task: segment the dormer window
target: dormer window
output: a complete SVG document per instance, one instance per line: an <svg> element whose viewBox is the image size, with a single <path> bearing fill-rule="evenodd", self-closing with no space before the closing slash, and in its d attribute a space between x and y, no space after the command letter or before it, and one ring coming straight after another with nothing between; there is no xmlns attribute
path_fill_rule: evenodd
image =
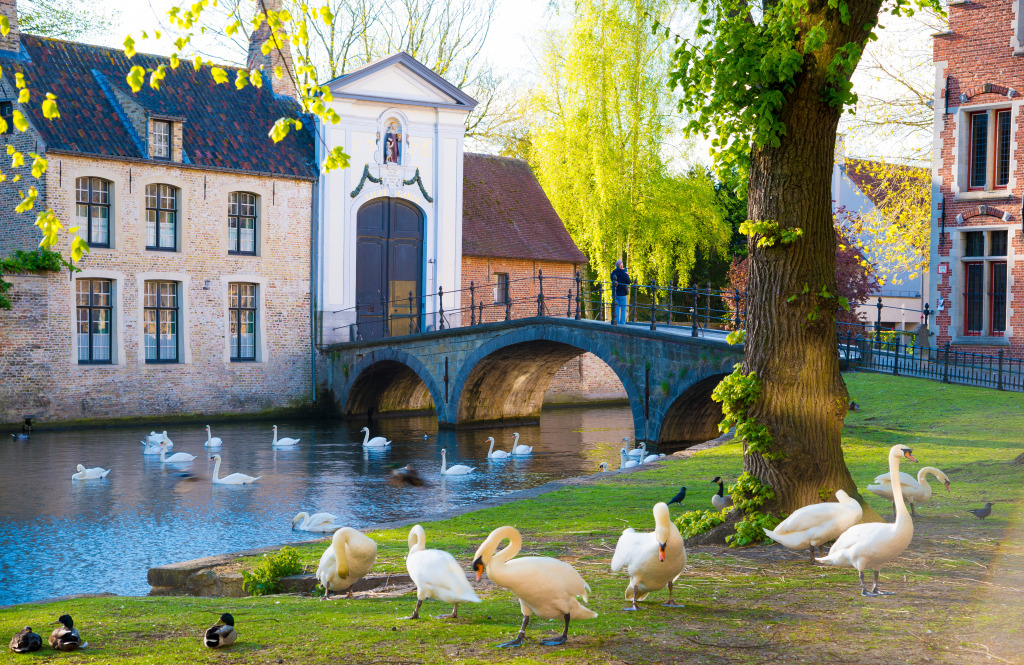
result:
<svg viewBox="0 0 1024 665"><path fill-rule="evenodd" d="M153 151L152 157L156 159L170 159L171 155L171 123L167 121L154 120L152 123L153 133L152 149Z"/></svg>
<svg viewBox="0 0 1024 665"><path fill-rule="evenodd" d="M6 124L4 126L2 134L11 134L13 131L13 101L0 101L0 115Z"/></svg>

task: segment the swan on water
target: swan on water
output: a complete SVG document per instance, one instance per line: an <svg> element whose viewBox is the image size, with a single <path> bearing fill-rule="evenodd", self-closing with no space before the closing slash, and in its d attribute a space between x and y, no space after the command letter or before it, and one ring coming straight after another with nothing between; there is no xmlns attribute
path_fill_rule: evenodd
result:
<svg viewBox="0 0 1024 665"><path fill-rule="evenodd" d="M936 477L945 487L948 492L950 488L949 478L940 470L934 467L928 466L920 469L916 478L902 471L899 475L904 499L910 506L911 515L915 516L915 504L922 504L928 502L932 495L932 490L927 478L928 474ZM890 473L885 473L876 477L873 484L866 486L869 491L894 503Z"/></svg>
<svg viewBox="0 0 1024 665"><path fill-rule="evenodd" d="M597 614L579 603L577 596L587 601L590 588L575 569L569 564L554 558L533 556L512 559L521 550L522 540L519 531L509 525L493 530L475 553L473 567L478 582L485 571L492 582L513 592L519 598L523 620L516 639L498 646L509 647L522 645L531 615L544 619L564 619L564 629L560 637L540 641L545 645L558 645L566 643L570 619L593 619ZM497 547L506 539L510 540L508 546L496 552Z"/></svg>
<svg viewBox="0 0 1024 665"><path fill-rule="evenodd" d="M300 512L292 519L292 530L299 530L311 532L332 532L342 527L336 523L337 517L331 513L323 512L313 514L312 516L305 512Z"/></svg>
<svg viewBox="0 0 1024 665"><path fill-rule="evenodd" d="M348 597L352 598L351 589L352 585L371 571L376 558L377 546L373 540L352 527L342 527L334 533L331 543L321 557L316 575L325 590L324 599L328 597L331 590L340 591L348 590Z"/></svg>
<svg viewBox="0 0 1024 665"><path fill-rule="evenodd" d="M170 456L166 456L166 447L161 443L161 452L160 459L161 463L181 463L190 462L194 460L197 456L182 452L176 453Z"/></svg>
<svg viewBox="0 0 1024 665"><path fill-rule="evenodd" d="M472 473L477 467L471 467L461 464L456 464L449 468L447 467L446 456L446 449L442 449L441 453L442 457L442 464L441 471L442 475L450 476L461 475L466 475Z"/></svg>
<svg viewBox="0 0 1024 665"><path fill-rule="evenodd" d="M524 444L518 444L520 436L518 432L514 432L514 441L512 447L512 456L524 456L532 454L533 448L532 446L528 446Z"/></svg>
<svg viewBox="0 0 1024 665"><path fill-rule="evenodd" d="M60 616L57 623L62 624L53 631L49 637L49 643L52 648L59 651L73 651L81 648L88 647L88 643L82 641L79 632L74 626L71 615L65 614Z"/></svg>
<svg viewBox="0 0 1024 665"><path fill-rule="evenodd" d="M104 469L100 467L90 468L87 469L83 464L77 464L77 472L71 476L72 480L84 480L105 478L109 473L111 469Z"/></svg>
<svg viewBox="0 0 1024 665"><path fill-rule="evenodd" d="M445 551L433 549L425 549L426 539L425 532L422 526L417 524L411 529L408 537L409 551L406 561L407 570L417 589L417 601L413 614L405 619L418 619L420 608L424 599L433 598L453 605L452 613L435 618L457 618L458 603L468 602L481 603L480 598L476 595L463 570L452 555Z"/></svg>
<svg viewBox="0 0 1024 665"><path fill-rule="evenodd" d="M298 445L300 439L288 438L289 437L278 438L278 428L275 424L273 427L273 436L272 447L293 447Z"/></svg>
<svg viewBox="0 0 1024 665"><path fill-rule="evenodd" d="M641 463L637 460L628 458L626 449L622 448L620 451L620 469L634 467L639 465Z"/></svg>
<svg viewBox="0 0 1024 665"><path fill-rule="evenodd" d="M637 602L644 599L650 592L660 590L667 585L669 590L669 601L663 605L669 607L683 607L674 603L673 594L673 584L683 570L687 558L683 539L678 529L671 519L667 504L658 502L653 508L655 531L638 533L632 528L625 529L618 540L611 564L612 573L625 568L630 578L625 591L625 598L633 603L624 610L639 610Z"/></svg>
<svg viewBox="0 0 1024 665"><path fill-rule="evenodd" d="M203 642L206 647L211 648L218 648L231 645L236 641L237 635L234 625L234 619L232 615L228 613L223 613L215 624L205 631Z"/></svg>
<svg viewBox="0 0 1024 665"><path fill-rule="evenodd" d="M208 425L205 427L207 435L207 439L204 444L204 448L214 449L218 449L222 447L222 439L218 437L212 437L211 431L211 427Z"/></svg>
<svg viewBox="0 0 1024 665"><path fill-rule="evenodd" d="M360 430L365 434L363 443L361 444L365 447L372 447L379 448L391 446L391 442L380 436L371 438L369 436L370 433L369 428L365 427Z"/></svg>
<svg viewBox="0 0 1024 665"><path fill-rule="evenodd" d="M837 538L848 529L861 521L863 514L862 505L841 489L836 491L837 502L827 502L809 505L795 511L772 530L764 529L765 534L773 540L789 549L798 550L809 548L813 564L815 547L822 548L823 544Z"/></svg>
<svg viewBox="0 0 1024 665"><path fill-rule="evenodd" d="M733 505L733 499L731 495L727 496L724 493L724 482L719 475L717 476L709 482L718 483L718 492L710 498L713 506L716 510L720 511Z"/></svg>
<svg viewBox="0 0 1024 665"><path fill-rule="evenodd" d="M488 437L487 441L489 441L490 445L489 450L487 455L488 459L506 459L512 456L510 453L502 450L494 451L495 440L494 437Z"/></svg>
<svg viewBox="0 0 1024 665"><path fill-rule="evenodd" d="M842 534L831 547L828 556L815 559L821 563L834 566L854 568L858 570L863 596L889 595L893 592L882 592L878 586L879 569L900 555L911 542L913 535L913 522L902 497L902 482L892 485L896 509L895 523L870 523L854 525ZM901 457L916 462L911 449L902 445L895 445L890 449L888 457L891 477L898 477ZM874 584L871 590L867 589L864 579L864 570L872 570L874 574Z"/></svg>
<svg viewBox="0 0 1024 665"><path fill-rule="evenodd" d="M166 440L168 452L173 449L173 442L165 438L165 434L160 434L152 431L141 443L144 446L143 455L161 455L161 446Z"/></svg>
<svg viewBox="0 0 1024 665"><path fill-rule="evenodd" d="M215 465L212 478L212 482L216 484L237 485L254 483L262 477L253 477L240 473L233 473L223 478L218 477L221 464L221 456L218 454L212 456L209 460L215 461Z"/></svg>

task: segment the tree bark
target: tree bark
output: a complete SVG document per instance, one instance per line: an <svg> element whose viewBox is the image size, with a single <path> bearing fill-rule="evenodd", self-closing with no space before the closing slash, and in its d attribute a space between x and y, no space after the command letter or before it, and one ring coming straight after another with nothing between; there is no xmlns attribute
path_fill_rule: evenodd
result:
<svg viewBox="0 0 1024 665"><path fill-rule="evenodd" d="M844 489L853 496L860 497L841 452L841 433L850 398L839 370L836 325L837 300L819 297L823 287L831 294L836 294L835 256L836 244L832 213L831 182L837 126L842 109L829 103L823 94L829 86L825 69L837 49L850 42L865 44L869 31L863 28L876 24L880 3L850 0L851 19L845 24L827 2L812 1L804 26L823 21L830 36L824 48L806 57L802 73L798 76L779 117L787 129L779 145L752 148L748 197L748 218L757 221L774 220L783 228L801 227L804 236L791 244L757 248L757 236L749 239L750 258L749 295L744 372L756 372L763 385L760 399L750 408L750 415L768 427L774 439L773 451L784 453L783 459L771 460L745 450L744 469L775 490L777 499L773 509L786 513L819 500L819 490ZM817 319L808 319L816 310Z"/></svg>

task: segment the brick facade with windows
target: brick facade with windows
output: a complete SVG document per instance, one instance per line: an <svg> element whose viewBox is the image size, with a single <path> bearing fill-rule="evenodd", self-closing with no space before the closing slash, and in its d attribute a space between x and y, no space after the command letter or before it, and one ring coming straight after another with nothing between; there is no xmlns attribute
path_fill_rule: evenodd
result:
<svg viewBox="0 0 1024 665"><path fill-rule="evenodd" d="M0 256L39 244L34 212L15 215L16 189L34 183L41 192L35 209L51 208L67 227L78 225L96 241L75 274L9 276L13 309L0 312L0 423L16 423L30 413L44 422L189 415L254 413L309 406L314 394L310 321L311 200L314 180L312 141L307 131L274 146L266 134L276 117L298 115L298 104L270 90L214 85L208 74L184 66L169 74L160 91L131 92L123 80L131 65L158 66L164 60L140 54L130 62L117 50L17 34L23 56L0 50L5 88L12 91L15 72L23 72L34 91L55 91L61 104L61 120L46 120L35 103L16 105L29 119L31 131L9 137L24 153L35 149L49 160L48 172L38 184L26 171L20 183L0 183ZM241 253L232 253L230 211L240 192L245 205L235 205L235 227L256 227ZM167 122L167 158L151 156L154 138L139 133L157 122ZM59 249L66 252L71 242L63 235Z"/></svg>
<svg viewBox="0 0 1024 665"><path fill-rule="evenodd" d="M1022 236L1022 197L1024 181L1020 158L1024 157L1024 47L1024 0L998 0L982 3L950 2L948 31L935 35L933 44L936 78L934 102L932 222L929 302L936 311L933 327L936 345L978 352L1024 357L1024 262L1017 260L1024 252Z"/></svg>

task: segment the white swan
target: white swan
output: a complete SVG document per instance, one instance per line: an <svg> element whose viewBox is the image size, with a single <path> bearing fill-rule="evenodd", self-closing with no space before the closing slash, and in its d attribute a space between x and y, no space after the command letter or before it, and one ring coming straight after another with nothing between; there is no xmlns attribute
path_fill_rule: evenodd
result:
<svg viewBox="0 0 1024 665"><path fill-rule="evenodd" d="M932 493L931 487L927 479L927 475L932 475L942 482L945 487L949 492L950 482L947 476L940 470L934 467L928 466L920 469L916 478L902 471L899 475L901 487L905 501L910 504L911 515L915 516L915 504L923 504L930 500ZM890 474L886 473L878 476L874 479L874 483L866 487L869 491L894 503Z"/></svg>
<svg viewBox="0 0 1024 665"><path fill-rule="evenodd" d="M653 462L666 457L666 454L655 454L647 455L647 450L645 442L640 442L641 450L641 454L639 457L640 464L644 464Z"/></svg>
<svg viewBox="0 0 1024 665"><path fill-rule="evenodd" d="M632 601L632 606L623 609L638 610L637 601L642 600L651 592L668 586L670 597L666 607L682 607L673 601L673 583L682 572L687 558L683 539L678 529L671 519L669 509L665 503L659 502L652 508L656 526L653 532L638 533L632 528L625 529L617 542L611 565L612 573L625 568L630 577L625 593L625 598Z"/></svg>
<svg viewBox="0 0 1024 665"><path fill-rule="evenodd" d="M234 473L222 478L218 477L221 463L221 457L218 453L210 458L215 464L212 479L213 484L226 484L231 485L250 484L254 483L262 477L253 477L240 473Z"/></svg>
<svg viewBox="0 0 1024 665"><path fill-rule="evenodd" d="M105 470L99 467L91 468L87 468L81 464L77 464L77 471L79 471L71 476L72 480L84 480L105 478L109 474L110 469Z"/></svg>
<svg viewBox="0 0 1024 665"><path fill-rule="evenodd" d="M601 462L599 465L599 470L600 468L601 472L605 472L609 471L610 465L606 462Z"/></svg>
<svg viewBox="0 0 1024 665"><path fill-rule="evenodd" d="M724 481L718 476L711 480L712 483L717 483L719 488L716 494L712 496L711 501L714 509L720 511L733 505L733 499L731 495L727 496L724 493Z"/></svg>
<svg viewBox="0 0 1024 665"><path fill-rule="evenodd" d="M145 440L140 441L144 447L143 455L161 455L161 444L167 441L167 451L173 449L173 442L165 438L165 434L160 434L152 431L147 435Z"/></svg>
<svg viewBox="0 0 1024 665"><path fill-rule="evenodd" d="M426 538L424 528L418 524L411 528L408 538L409 550L406 561L406 568L417 588L417 601L413 614L406 619L418 619L420 606L425 598L434 598L453 605L452 613L436 618L456 618L458 604L464 602L481 602L468 581L465 572L449 552L433 549L425 549Z"/></svg>
<svg viewBox="0 0 1024 665"><path fill-rule="evenodd" d="M342 527L340 524L335 523L338 518L333 514L324 512L316 513L311 516L305 512L300 512L292 519L292 530L299 530L313 532L332 532Z"/></svg>
<svg viewBox="0 0 1024 665"><path fill-rule="evenodd" d="M286 437L278 439L278 428L275 424L273 427L273 436L272 447L292 447L297 446L300 440Z"/></svg>
<svg viewBox="0 0 1024 665"><path fill-rule="evenodd" d="M514 441L512 447L512 456L524 456L532 454L533 448L532 446L528 446L524 444L518 444L520 436L518 432L514 432Z"/></svg>
<svg viewBox="0 0 1024 665"><path fill-rule="evenodd" d="M321 557L316 575L325 590L324 598L327 598L331 590L340 591L348 590L348 595L351 599L351 586L371 571L376 559L377 545L373 540L351 527L343 527L334 532L331 543Z"/></svg>
<svg viewBox="0 0 1024 665"><path fill-rule="evenodd" d="M623 437L622 441L629 457L642 457L644 450L644 442L638 442L635 446L631 446L629 437Z"/></svg>
<svg viewBox="0 0 1024 665"><path fill-rule="evenodd" d="M190 462L194 460L197 456L182 452L176 453L170 456L166 456L166 446L162 444L161 447L161 452L160 459L161 463L181 463Z"/></svg>
<svg viewBox="0 0 1024 665"><path fill-rule="evenodd" d="M897 508L895 523L874 523L858 524L851 527L838 538L831 548L828 556L817 558L818 562L829 565L854 568L858 570L863 596L889 595L893 592L881 592L878 587L878 570L903 552L912 540L914 524L903 500L901 484L897 484L892 487ZM898 477L901 457L916 462L911 449L902 445L895 445L890 449L888 457L891 477ZM874 570L874 586L870 591L865 587L864 570Z"/></svg>
<svg viewBox="0 0 1024 665"><path fill-rule="evenodd" d="M501 450L495 451L494 450L495 441L493 437L488 437L487 441L489 441L490 445L489 450L487 455L488 459L506 459L512 456L510 453Z"/></svg>
<svg viewBox="0 0 1024 665"><path fill-rule="evenodd" d="M384 437L379 437L369 438L370 431L366 426L360 430L365 433L363 444L364 447L387 447L391 445L391 441L386 440Z"/></svg>
<svg viewBox="0 0 1024 665"><path fill-rule="evenodd" d="M211 428L208 424L206 427L207 439L204 445L205 448L214 449L218 449L222 447L222 439L218 437L212 437Z"/></svg>
<svg viewBox="0 0 1024 665"><path fill-rule="evenodd" d="M161 435L161 441L165 444L168 451L172 450L174 445L168 436L166 429Z"/></svg>
<svg viewBox="0 0 1024 665"><path fill-rule="evenodd" d="M580 604L577 597L587 601L590 588L575 569L568 563L549 557L525 557L511 560L521 550L522 542L520 532L511 526L503 526L491 532L474 556L473 568L478 582L484 571L494 583L511 591L519 598L523 620L518 636L512 641L498 646L508 647L521 645L524 639L526 627L532 614L544 619L562 618L566 624L563 633L557 638L540 641L546 645L558 645L566 642L570 619L587 619L597 617L596 613ZM504 539L509 539L509 545L500 551L494 552Z"/></svg>
<svg viewBox="0 0 1024 665"><path fill-rule="evenodd" d="M837 538L849 528L861 521L863 514L862 506L841 489L836 491L837 502L827 502L809 505L795 511L772 530L764 529L765 534L773 540L787 548L795 550L810 549L810 555L813 563L815 546L821 548L823 544Z"/></svg>
<svg viewBox="0 0 1024 665"><path fill-rule="evenodd" d="M639 465L641 463L637 460L628 458L626 449L622 448L620 451L620 469L634 467Z"/></svg>
<svg viewBox="0 0 1024 665"><path fill-rule="evenodd" d="M455 465L449 468L447 467L446 458L446 449L442 449L441 453L442 455L442 464L441 471L442 475L452 476L457 475L465 475L469 474L477 468L459 464Z"/></svg>

